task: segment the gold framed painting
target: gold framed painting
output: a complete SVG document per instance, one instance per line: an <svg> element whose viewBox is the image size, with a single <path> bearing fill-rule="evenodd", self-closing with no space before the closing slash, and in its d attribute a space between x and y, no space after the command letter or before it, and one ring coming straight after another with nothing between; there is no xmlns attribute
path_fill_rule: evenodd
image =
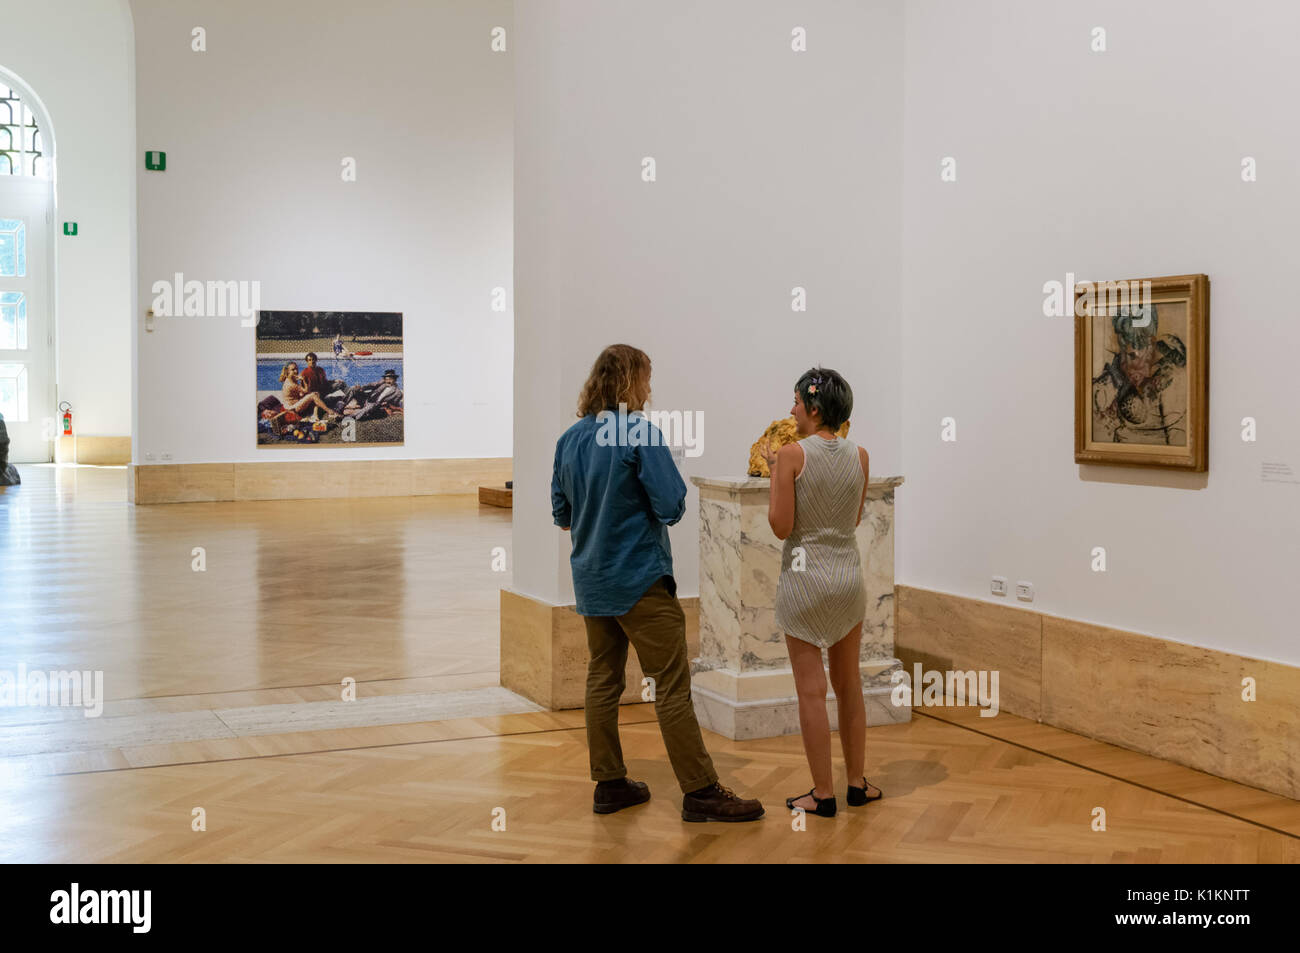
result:
<svg viewBox="0 0 1300 953"><path fill-rule="evenodd" d="M1208 469L1209 278L1203 274L1118 281L1084 282L1075 285L1075 462L1080 463L1170 468L1202 472Z"/></svg>

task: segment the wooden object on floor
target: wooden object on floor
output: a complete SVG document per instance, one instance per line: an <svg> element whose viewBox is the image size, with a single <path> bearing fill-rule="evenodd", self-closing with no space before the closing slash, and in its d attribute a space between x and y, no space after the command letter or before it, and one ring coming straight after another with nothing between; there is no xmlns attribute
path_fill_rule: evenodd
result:
<svg viewBox="0 0 1300 953"><path fill-rule="evenodd" d="M502 486L478 486L478 493L479 503L503 508L512 509L513 505L513 490Z"/></svg>

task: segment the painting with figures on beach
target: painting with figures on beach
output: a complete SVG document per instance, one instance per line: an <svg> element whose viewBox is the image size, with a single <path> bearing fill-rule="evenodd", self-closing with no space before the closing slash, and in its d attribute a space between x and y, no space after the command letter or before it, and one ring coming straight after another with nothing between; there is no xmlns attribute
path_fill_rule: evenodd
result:
<svg viewBox="0 0 1300 953"><path fill-rule="evenodd" d="M1166 467L1204 471L1208 465L1208 278L1202 274L1162 278L1080 284L1076 301L1076 462Z"/></svg>
<svg viewBox="0 0 1300 953"><path fill-rule="evenodd" d="M404 444L403 314L388 312L259 311L256 328L257 444L261 449L297 446L391 446Z"/></svg>

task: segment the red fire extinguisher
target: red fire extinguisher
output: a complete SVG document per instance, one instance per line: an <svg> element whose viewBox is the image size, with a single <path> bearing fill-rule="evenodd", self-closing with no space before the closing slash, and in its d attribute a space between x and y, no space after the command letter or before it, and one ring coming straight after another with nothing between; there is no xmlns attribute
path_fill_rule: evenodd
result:
<svg viewBox="0 0 1300 953"><path fill-rule="evenodd" d="M65 401L60 403L59 408L62 412L63 430L63 435L72 435L72 420L71 407L69 403Z"/></svg>

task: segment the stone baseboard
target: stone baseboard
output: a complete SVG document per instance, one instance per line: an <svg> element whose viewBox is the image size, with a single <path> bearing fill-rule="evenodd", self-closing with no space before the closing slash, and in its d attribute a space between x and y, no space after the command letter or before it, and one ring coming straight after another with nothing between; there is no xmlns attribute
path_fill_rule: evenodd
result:
<svg viewBox="0 0 1300 953"><path fill-rule="evenodd" d="M512 458L447 458L439 459L355 460L306 460L295 462L268 462L138 465L128 468L128 499L140 505L161 503L408 496L476 493L480 484L503 484L512 477Z"/></svg>
<svg viewBox="0 0 1300 953"><path fill-rule="evenodd" d="M936 591L897 586L897 654L909 670L918 662L927 670L1000 671L1000 710L1294 799L1300 797L1300 668ZM1256 701L1243 700L1243 679L1254 679Z"/></svg>
<svg viewBox="0 0 1300 953"><path fill-rule="evenodd" d="M75 463L85 465L116 466L126 466L131 464L131 436L64 435L59 433L55 441L55 463Z"/></svg>

